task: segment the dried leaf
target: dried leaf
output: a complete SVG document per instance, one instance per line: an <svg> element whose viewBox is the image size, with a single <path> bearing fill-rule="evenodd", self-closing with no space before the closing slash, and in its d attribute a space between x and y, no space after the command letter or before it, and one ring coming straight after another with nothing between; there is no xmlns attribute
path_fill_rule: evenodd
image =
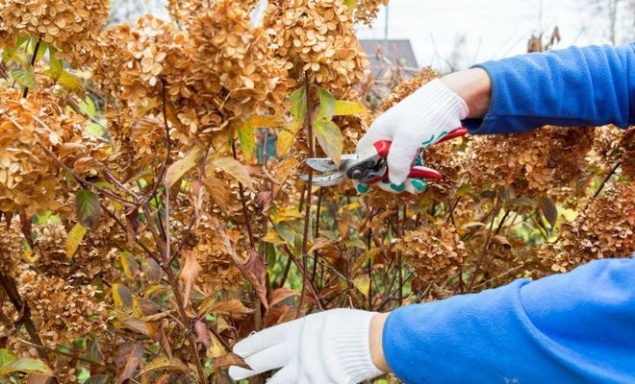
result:
<svg viewBox="0 0 635 384"><path fill-rule="evenodd" d="M195 323L194 328L196 336L195 341L204 345L206 350L210 349L212 342L210 336L210 332L208 328L207 323L199 319Z"/></svg>
<svg viewBox="0 0 635 384"><path fill-rule="evenodd" d="M357 290L358 289L365 297L368 297L370 290L370 277L366 274L362 275L360 275L353 279L353 284Z"/></svg>
<svg viewBox="0 0 635 384"><path fill-rule="evenodd" d="M277 289L270 295L269 300L269 306L273 306L291 297L300 296L300 292L298 292L287 287L283 287L278 289Z"/></svg>
<svg viewBox="0 0 635 384"><path fill-rule="evenodd" d="M139 374L144 375L151 372L163 370L170 371L187 372L191 372L188 366L180 360L173 358L159 357L146 364Z"/></svg>
<svg viewBox="0 0 635 384"><path fill-rule="evenodd" d="M284 157L292 146L295 139L302 125L302 121L298 120L293 120L287 124L284 129L279 132L276 143L276 154L280 157Z"/></svg>
<svg viewBox="0 0 635 384"><path fill-rule="evenodd" d="M274 199L284 183L293 172L298 165L299 165L299 161L292 157L289 157L277 165L275 169L275 180L279 183L274 186L272 193Z"/></svg>
<svg viewBox="0 0 635 384"><path fill-rule="evenodd" d="M131 378L139 365L142 358L144 349L142 343L138 342L133 346L129 344L122 346L122 347L116 359L117 365L120 369L115 380L115 384L123 384L127 380Z"/></svg>
<svg viewBox="0 0 635 384"><path fill-rule="evenodd" d="M226 213L229 212L231 199L231 191L227 188L226 183L222 180L214 176L208 172L206 172L206 176L203 181L210 196L222 211Z"/></svg>
<svg viewBox="0 0 635 384"><path fill-rule="evenodd" d="M86 228L79 223L76 223L73 227L68 233L65 243L65 252L68 259L72 259L80 244L83 238L87 231Z"/></svg>
<svg viewBox="0 0 635 384"><path fill-rule="evenodd" d="M549 224L553 228L557 220L558 216L557 209L552 201L548 198L543 196L543 197L539 198L538 203L541 212Z"/></svg>
<svg viewBox="0 0 635 384"><path fill-rule="evenodd" d="M184 293L183 298L185 307L189 303L189 299L191 291L199 275L202 270L202 268L197 259L196 254L192 249L183 248L182 252L183 258L181 271L179 275L180 280L184 283Z"/></svg>
<svg viewBox="0 0 635 384"><path fill-rule="evenodd" d="M241 301L236 299L232 299L227 301L217 302L214 301L214 298L209 297L204 300L199 309L199 316L203 316L209 313L212 313L216 315L227 315L231 316L242 315L248 315L253 313L253 310L246 307L244 305Z"/></svg>
<svg viewBox="0 0 635 384"><path fill-rule="evenodd" d="M166 173L165 178L165 183L167 188L171 188L176 183L192 168L197 165L197 163L202 157L204 153L204 148L194 147L185 155L185 157L177 161L170 165Z"/></svg>
<svg viewBox="0 0 635 384"><path fill-rule="evenodd" d="M267 270L263 259L257 251L253 250L250 253L250 257L243 267L247 274L247 277L254 287L264 307L268 308L266 285L266 274Z"/></svg>
<svg viewBox="0 0 635 384"><path fill-rule="evenodd" d="M231 352L227 354L216 359L213 366L214 369L219 369L226 368L230 366L236 366L247 369L252 369L245 363L241 357Z"/></svg>
<svg viewBox="0 0 635 384"><path fill-rule="evenodd" d="M247 167L246 167L236 159L229 157L223 157L221 158L213 159L210 164L211 166L219 168L231 176L239 182L245 187L251 189L253 188L251 178L248 171Z"/></svg>
<svg viewBox="0 0 635 384"><path fill-rule="evenodd" d="M30 373L52 376L54 374L49 367L42 361L38 359L32 358L21 358L0 367L0 376L5 376L15 372Z"/></svg>

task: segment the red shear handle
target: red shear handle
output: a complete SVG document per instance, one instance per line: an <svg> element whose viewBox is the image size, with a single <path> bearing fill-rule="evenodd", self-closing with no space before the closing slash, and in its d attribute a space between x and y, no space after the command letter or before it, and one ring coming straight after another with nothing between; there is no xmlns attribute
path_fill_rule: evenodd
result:
<svg viewBox="0 0 635 384"><path fill-rule="evenodd" d="M379 156L383 157L383 158L387 157L390 149L391 143L390 141L378 141L373 144ZM447 141L458 137L463 136L468 133L468 128L460 127L450 132L441 138L437 143ZM411 177L417 177L416 175Z"/></svg>
<svg viewBox="0 0 635 384"><path fill-rule="evenodd" d="M411 168L409 175L408 173L408 178L415 178L434 179L439 180L443 178L442 174L435 170L430 168L416 166ZM388 180L389 178L388 171L381 177L379 177L368 182L371 185L376 183L380 181Z"/></svg>

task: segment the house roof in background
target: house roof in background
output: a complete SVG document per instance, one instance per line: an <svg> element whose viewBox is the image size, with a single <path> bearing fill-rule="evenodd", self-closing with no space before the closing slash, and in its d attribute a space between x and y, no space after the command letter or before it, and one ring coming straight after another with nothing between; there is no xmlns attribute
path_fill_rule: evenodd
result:
<svg viewBox="0 0 635 384"><path fill-rule="evenodd" d="M409 39L391 39L387 40L383 39L360 39L359 41L368 57L370 64L370 70L376 75L389 65L401 67L408 71L416 71L419 67L411 43ZM387 62L378 57L377 51L380 50Z"/></svg>

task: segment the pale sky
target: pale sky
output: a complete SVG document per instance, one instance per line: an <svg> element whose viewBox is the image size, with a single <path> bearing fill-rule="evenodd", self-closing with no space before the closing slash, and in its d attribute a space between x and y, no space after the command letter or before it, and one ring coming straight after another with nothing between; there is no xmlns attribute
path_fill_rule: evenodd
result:
<svg viewBox="0 0 635 384"><path fill-rule="evenodd" d="M462 58L459 65L464 68L476 63L491 59L506 57L526 52L527 42L532 33L544 32L544 36L550 36L554 26L558 25L562 40L556 47L564 48L571 45L587 45L591 43L606 43L607 39L590 30L589 6L583 8L580 1L570 0L481 0L477 1L461 0L391 0L389 4L388 19L388 38L410 38L420 66L431 65L438 69L443 69L445 60L450 57L456 46L456 41L465 35L465 40L459 51ZM360 28L357 35L361 38L384 39L386 13L383 9L372 29Z"/></svg>

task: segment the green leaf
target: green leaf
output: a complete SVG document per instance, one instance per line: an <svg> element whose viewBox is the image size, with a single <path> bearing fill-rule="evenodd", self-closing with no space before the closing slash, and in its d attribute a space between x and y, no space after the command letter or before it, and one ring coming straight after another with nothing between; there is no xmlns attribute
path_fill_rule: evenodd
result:
<svg viewBox="0 0 635 384"><path fill-rule="evenodd" d="M56 57L56 53L58 52L56 48L50 45L49 50L49 55L50 67L48 71L44 72L51 77L56 81L60 77L64 70L63 63L62 59Z"/></svg>
<svg viewBox="0 0 635 384"><path fill-rule="evenodd" d="M0 349L0 367L5 366L17 360L17 357L7 349L3 348L4 349Z"/></svg>
<svg viewBox="0 0 635 384"><path fill-rule="evenodd" d="M321 87L318 87L318 91L320 102L320 116L327 119L331 119L335 113L336 107L336 103L335 99L329 91Z"/></svg>
<svg viewBox="0 0 635 384"><path fill-rule="evenodd" d="M44 41L40 41L38 48L38 50L36 56L36 61L39 61L44 55L49 47L49 44Z"/></svg>
<svg viewBox="0 0 635 384"><path fill-rule="evenodd" d="M255 147L254 130L249 120L245 120L245 122L237 127L237 132L242 150L248 162L251 162L254 153Z"/></svg>
<svg viewBox="0 0 635 384"><path fill-rule="evenodd" d="M45 363L38 359L32 358L22 358L0 367L0 376L5 376L11 373L19 372L26 373L33 373L45 375L52 376L53 374L51 370Z"/></svg>
<svg viewBox="0 0 635 384"><path fill-rule="evenodd" d="M82 224L76 223L70 231L68 232L67 237L65 244L65 252L68 259L72 259L87 230Z"/></svg>
<svg viewBox="0 0 635 384"><path fill-rule="evenodd" d="M341 116L363 114L368 113L368 111L362 103L354 101L337 100L335 103L335 107L334 116Z"/></svg>
<svg viewBox="0 0 635 384"><path fill-rule="evenodd" d="M307 111L306 104L307 96L305 87L300 87L293 92L290 96L291 106L291 113L295 119L301 121L305 118Z"/></svg>
<svg viewBox="0 0 635 384"><path fill-rule="evenodd" d="M96 118L97 112L96 106L95 105L91 97L86 97L82 99L81 99L78 104L83 112L91 117Z"/></svg>
<svg viewBox="0 0 635 384"><path fill-rule="evenodd" d="M75 203L75 211L79 222L86 228L91 228L98 222L100 215L100 204L98 196L89 190L83 189L77 193Z"/></svg>
<svg viewBox="0 0 635 384"><path fill-rule="evenodd" d="M340 128L330 120L322 119L315 122L314 126L317 139L321 147L330 159L338 166L339 166L343 149L343 139Z"/></svg>
<svg viewBox="0 0 635 384"><path fill-rule="evenodd" d="M170 188L177 182L191 169L196 166L198 162L202 157L204 153L203 148L198 147L194 147L186 154L184 158L177 161L172 164L168 169L165 176L165 183L168 189Z"/></svg>
<svg viewBox="0 0 635 384"><path fill-rule="evenodd" d="M26 66L26 62L23 58L15 56L14 55L18 48L26 42L31 38L28 36L18 36L17 42L15 46L3 50L2 55L2 59L3 63L7 64L10 60L14 59L24 66Z"/></svg>
<svg viewBox="0 0 635 384"><path fill-rule="evenodd" d="M13 69L9 71L12 78L20 85L26 88L33 89L37 87L37 83L32 67L28 66L26 70L22 69Z"/></svg>

